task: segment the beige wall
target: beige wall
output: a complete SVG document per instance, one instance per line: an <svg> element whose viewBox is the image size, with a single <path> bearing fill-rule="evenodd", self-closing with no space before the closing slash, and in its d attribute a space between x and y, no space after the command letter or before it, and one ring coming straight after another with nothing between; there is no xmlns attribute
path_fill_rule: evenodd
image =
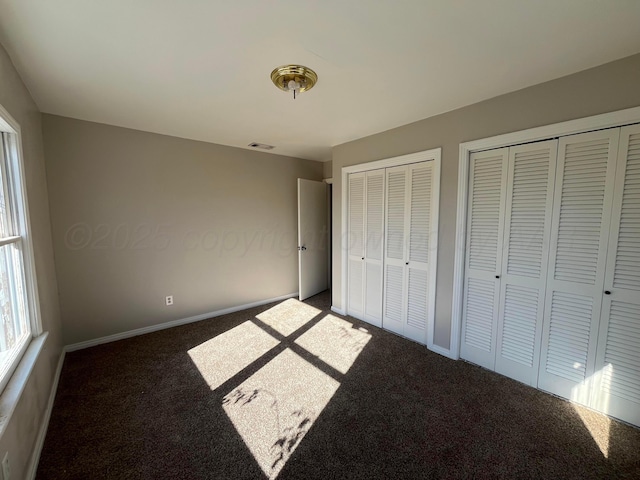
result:
<svg viewBox="0 0 640 480"><path fill-rule="evenodd" d="M640 54L566 77L501 96L431 118L338 146L333 149L333 252L333 306L344 308L341 296L341 167L397 156L442 146L442 161L436 311L434 343L444 348L450 348L450 335L456 213L458 152L459 143L501 134L627 108L640 105Z"/></svg>
<svg viewBox="0 0 640 480"><path fill-rule="evenodd" d="M46 179L41 130L41 114L17 73L4 49L0 45L0 103L20 125L23 145L24 163L38 285L43 329L49 332L49 336L13 413L9 418L0 416L0 424L4 429L0 442L0 456L9 451L13 479L24 478L48 399L53 378L61 350L60 319L52 243Z"/></svg>
<svg viewBox="0 0 640 480"><path fill-rule="evenodd" d="M328 161L323 163L323 178L326 179L331 178L332 174L332 161Z"/></svg>
<svg viewBox="0 0 640 480"><path fill-rule="evenodd" d="M53 233L65 343L70 344L297 292L297 178L322 179L322 163L177 138L44 114L43 125ZM175 304L170 307L165 306L165 295L173 295Z"/></svg>

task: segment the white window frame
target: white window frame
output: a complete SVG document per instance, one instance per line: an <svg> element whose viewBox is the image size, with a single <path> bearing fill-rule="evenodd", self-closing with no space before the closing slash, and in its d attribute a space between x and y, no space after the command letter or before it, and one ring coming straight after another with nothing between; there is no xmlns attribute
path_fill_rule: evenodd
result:
<svg viewBox="0 0 640 480"><path fill-rule="evenodd" d="M9 158L5 159L11 170L5 181L11 181L11 187L15 193L14 203L9 207L12 211L15 222L14 229L18 236L3 239L0 243L2 245L10 243L21 242L24 278L25 307L30 333L20 346L9 367L0 380L0 395L9 382L33 339L42 334L42 325L34 257L33 243L30 222L23 156L21 131L20 126L2 105L0 105L0 133L8 133L10 139Z"/></svg>
<svg viewBox="0 0 640 480"><path fill-rule="evenodd" d="M618 127L630 124L640 123L640 106L627 109L558 123L477 140L463 143L459 147L458 186L455 249L450 348L449 353L450 358L458 359L460 350L463 296L464 290L464 272L466 253L467 204L468 200L470 155L476 152L544 140L592 131Z"/></svg>

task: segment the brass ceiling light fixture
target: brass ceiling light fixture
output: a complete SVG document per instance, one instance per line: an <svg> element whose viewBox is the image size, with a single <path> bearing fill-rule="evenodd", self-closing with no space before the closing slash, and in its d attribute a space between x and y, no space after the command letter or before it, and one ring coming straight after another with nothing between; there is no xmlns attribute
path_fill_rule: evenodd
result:
<svg viewBox="0 0 640 480"><path fill-rule="evenodd" d="M307 67L299 65L284 65L274 69L271 73L271 80L278 88L286 92L293 91L294 100L297 94L311 89L317 82L317 74L311 69Z"/></svg>

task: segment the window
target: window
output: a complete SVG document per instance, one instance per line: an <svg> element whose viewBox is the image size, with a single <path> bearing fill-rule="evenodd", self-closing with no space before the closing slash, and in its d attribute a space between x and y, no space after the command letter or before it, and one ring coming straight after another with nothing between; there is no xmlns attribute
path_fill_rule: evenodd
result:
<svg viewBox="0 0 640 480"><path fill-rule="evenodd" d="M26 193L23 181L24 177L20 144L20 131L18 126L0 105L0 392L3 391L12 374L27 348L33 335L40 333L39 316L35 278L33 274L33 257L30 237Z"/></svg>

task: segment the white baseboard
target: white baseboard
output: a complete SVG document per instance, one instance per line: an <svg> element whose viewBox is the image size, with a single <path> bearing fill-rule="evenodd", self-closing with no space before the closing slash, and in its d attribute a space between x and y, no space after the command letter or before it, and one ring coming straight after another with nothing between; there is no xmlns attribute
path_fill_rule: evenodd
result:
<svg viewBox="0 0 640 480"><path fill-rule="evenodd" d="M458 360L458 358L451 350L441 347L437 345L426 345L429 350L446 357L454 360ZM332 305L331 307L331 311L344 316L348 316L345 310L336 307Z"/></svg>
<svg viewBox="0 0 640 480"><path fill-rule="evenodd" d="M118 340L166 329L215 317L238 311L292 298L298 296L298 292L278 297L211 312L173 321L120 333L70 345L63 347L53 380L48 401L40 427L30 462L28 466L26 478L31 480L35 478L40 457L46 436L61 373L66 353Z"/></svg>
<svg viewBox="0 0 640 480"><path fill-rule="evenodd" d="M431 345L426 347L433 352L454 360L458 360L458 357L453 354L450 349L446 349L437 345Z"/></svg>
<svg viewBox="0 0 640 480"><path fill-rule="evenodd" d="M60 377L65 356L66 351L63 347L54 376L47 405L44 413L30 462L28 466L25 478L31 480L35 479L41 453L45 440L52 411Z"/></svg>
<svg viewBox="0 0 640 480"><path fill-rule="evenodd" d="M66 352L71 352L95 346L141 335L174 327L207 319L263 305L270 303L284 300L298 296L298 292L268 299L206 313L186 318L171 321L160 324L140 328L91 340L68 345L64 348Z"/></svg>

